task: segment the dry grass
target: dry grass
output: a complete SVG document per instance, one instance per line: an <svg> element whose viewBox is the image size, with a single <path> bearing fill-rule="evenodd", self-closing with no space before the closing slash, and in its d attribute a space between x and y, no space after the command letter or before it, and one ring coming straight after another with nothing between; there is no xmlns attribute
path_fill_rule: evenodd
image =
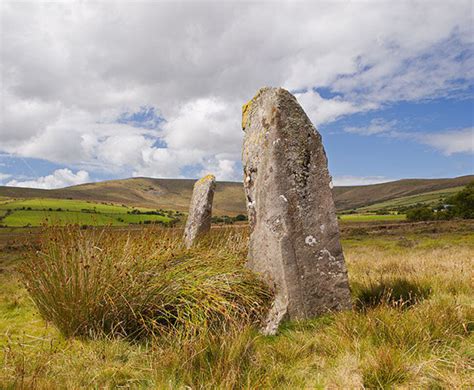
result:
<svg viewBox="0 0 474 390"><path fill-rule="evenodd" d="M253 388L405 388L472 388L474 367L473 333L474 327L473 294L474 237L465 233L420 235L402 240L397 237L353 237L344 243L354 301L358 303L353 311L329 315L312 320L284 324L278 336L266 337L259 335L251 325L230 328L224 332L214 332L203 337L180 339L169 336L155 338L151 341L131 342L119 339L102 339L86 341L64 338L55 330L36 317L36 309L28 299L25 291L10 277L0 276L9 291L8 295L1 295L0 334L4 334L3 347L3 367L0 373L0 388L39 389L62 388L217 388L230 389ZM241 229L228 232L217 231L189 255L198 257L211 252L220 256L230 253L237 268L246 256L246 238Z"/></svg>

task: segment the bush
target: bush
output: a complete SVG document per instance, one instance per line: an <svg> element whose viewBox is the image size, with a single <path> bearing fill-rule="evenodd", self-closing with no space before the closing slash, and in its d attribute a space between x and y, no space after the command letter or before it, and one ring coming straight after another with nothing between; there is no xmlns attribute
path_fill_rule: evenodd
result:
<svg viewBox="0 0 474 390"><path fill-rule="evenodd" d="M428 206L416 205L418 206L408 209L406 213L407 220L412 221L444 220L449 220L455 218L470 219L474 218L474 182L470 182L465 188L449 198L445 202L447 203L438 204L434 209Z"/></svg>
<svg viewBox="0 0 474 390"><path fill-rule="evenodd" d="M234 222L233 218L226 215L222 215L224 216L213 216L211 219L212 223L230 224L228 225L230 225L234 223Z"/></svg>
<svg viewBox="0 0 474 390"><path fill-rule="evenodd" d="M181 236L174 232L162 230L157 234L156 229L142 232L132 238L129 234L96 229L82 230L74 225L64 228L55 227L47 229L43 234L40 250L27 259L20 270L24 278L27 289L43 317L54 324L66 337L77 336L87 337L116 336L133 339L173 332L175 336L189 338L204 332L216 332L221 329L255 323L266 309L271 295L266 286L250 271L244 268L240 252L229 250L240 232L228 236L229 245L222 245L222 238L187 251L181 243Z"/></svg>
<svg viewBox="0 0 474 390"><path fill-rule="evenodd" d="M422 221L435 220L436 218L435 214L431 208L426 206L420 206L407 211L406 216L407 220L410 221Z"/></svg>

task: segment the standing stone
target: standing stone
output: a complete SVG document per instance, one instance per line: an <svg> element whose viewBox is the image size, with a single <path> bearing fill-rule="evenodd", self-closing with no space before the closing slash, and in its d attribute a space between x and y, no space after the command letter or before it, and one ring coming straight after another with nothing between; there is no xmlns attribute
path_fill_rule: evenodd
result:
<svg viewBox="0 0 474 390"><path fill-rule="evenodd" d="M243 106L242 126L245 133L243 147L244 184L251 231L247 266L263 275L275 289L275 298L263 331L268 334L275 333L282 319L301 319L317 316L326 312L352 308L346 268L339 238L339 232L332 192L332 180L327 168L327 159L322 143L321 137L293 95L281 88L262 88L252 100Z"/></svg>
<svg viewBox="0 0 474 390"><path fill-rule="evenodd" d="M194 184L193 192L188 216L184 232L184 241L187 248L190 248L198 237L208 232L209 232L211 226L212 206L215 188L215 175L206 175Z"/></svg>

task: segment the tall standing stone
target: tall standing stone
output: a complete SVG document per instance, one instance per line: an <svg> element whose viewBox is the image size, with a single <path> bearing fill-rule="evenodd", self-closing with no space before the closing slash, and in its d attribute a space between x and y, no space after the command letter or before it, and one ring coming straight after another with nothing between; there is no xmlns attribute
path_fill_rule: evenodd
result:
<svg viewBox="0 0 474 390"><path fill-rule="evenodd" d="M251 231L247 266L263 275L275 288L275 298L263 332L270 334L275 333L282 319L302 319L316 316L326 312L352 308L347 273L339 237L339 232L332 192L332 180L328 171L326 155L322 143L321 137L293 95L281 88L262 88L252 100L243 106L242 126L245 133L243 148L244 184Z"/></svg>
<svg viewBox="0 0 474 390"><path fill-rule="evenodd" d="M188 216L184 232L184 241L187 248L191 247L197 238L205 233L209 232L211 226L212 206L215 188L215 175L207 175L197 181L194 185L192 197Z"/></svg>

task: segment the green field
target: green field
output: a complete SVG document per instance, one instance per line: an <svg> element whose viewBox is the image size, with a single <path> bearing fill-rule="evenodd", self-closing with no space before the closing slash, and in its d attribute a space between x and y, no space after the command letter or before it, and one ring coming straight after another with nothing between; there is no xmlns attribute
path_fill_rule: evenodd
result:
<svg viewBox="0 0 474 390"><path fill-rule="evenodd" d="M73 224L100 226L104 225L125 226L129 224L152 223L158 222L168 223L174 220L173 211L162 211L164 215L142 214L131 214L133 210L143 213L157 211L149 208L139 207L129 207L125 205L78 200L43 198L34 198L30 199L3 199L0 203L0 225L7 227L39 226L45 223L58 225ZM369 222L400 221L405 220L405 215L399 214L378 215L366 213L348 214L340 215L340 222Z"/></svg>
<svg viewBox="0 0 474 390"><path fill-rule="evenodd" d="M77 200L37 198L29 199L13 200L0 204L0 209L16 209L27 208L29 207L34 210L46 210L51 209L55 210L59 208L65 211L80 211L84 210L95 211L99 213L124 213L133 209L126 206L107 204Z"/></svg>
<svg viewBox="0 0 474 390"><path fill-rule="evenodd" d="M374 222L379 221L377 222L390 221L404 221L407 217L403 214L389 214L385 215L367 214L344 214L339 216L339 219L343 222Z"/></svg>
<svg viewBox="0 0 474 390"><path fill-rule="evenodd" d="M141 212L152 212L157 210L142 208L133 208L122 205L108 204L77 200L59 199L35 198L34 199L18 200L11 199L0 203L0 225L8 227L40 226L45 223L57 225L74 224L98 226L106 225L119 226L125 226L129 224L152 223L160 222L165 224L170 222L174 219L169 216L169 212L163 212L164 215L146 214L129 214L134 210Z"/></svg>
<svg viewBox="0 0 474 390"><path fill-rule="evenodd" d="M39 226L44 223L48 223L56 225L74 224L99 225L106 225L110 224L114 225L118 225L119 221L112 217L103 214L99 214L63 211L61 212L38 211L34 210L30 211L22 210L14 212L3 219L2 222L5 226L12 227L35 226Z"/></svg>
<svg viewBox="0 0 474 390"><path fill-rule="evenodd" d="M437 204L448 197L458 192L464 188L464 186L459 186L457 187L424 193L418 195L406 196L394 199L384 202L377 203L369 206L358 208L357 211L361 213L377 211L378 210L394 210L400 207L408 207L413 206L419 204L429 205L433 205Z"/></svg>

